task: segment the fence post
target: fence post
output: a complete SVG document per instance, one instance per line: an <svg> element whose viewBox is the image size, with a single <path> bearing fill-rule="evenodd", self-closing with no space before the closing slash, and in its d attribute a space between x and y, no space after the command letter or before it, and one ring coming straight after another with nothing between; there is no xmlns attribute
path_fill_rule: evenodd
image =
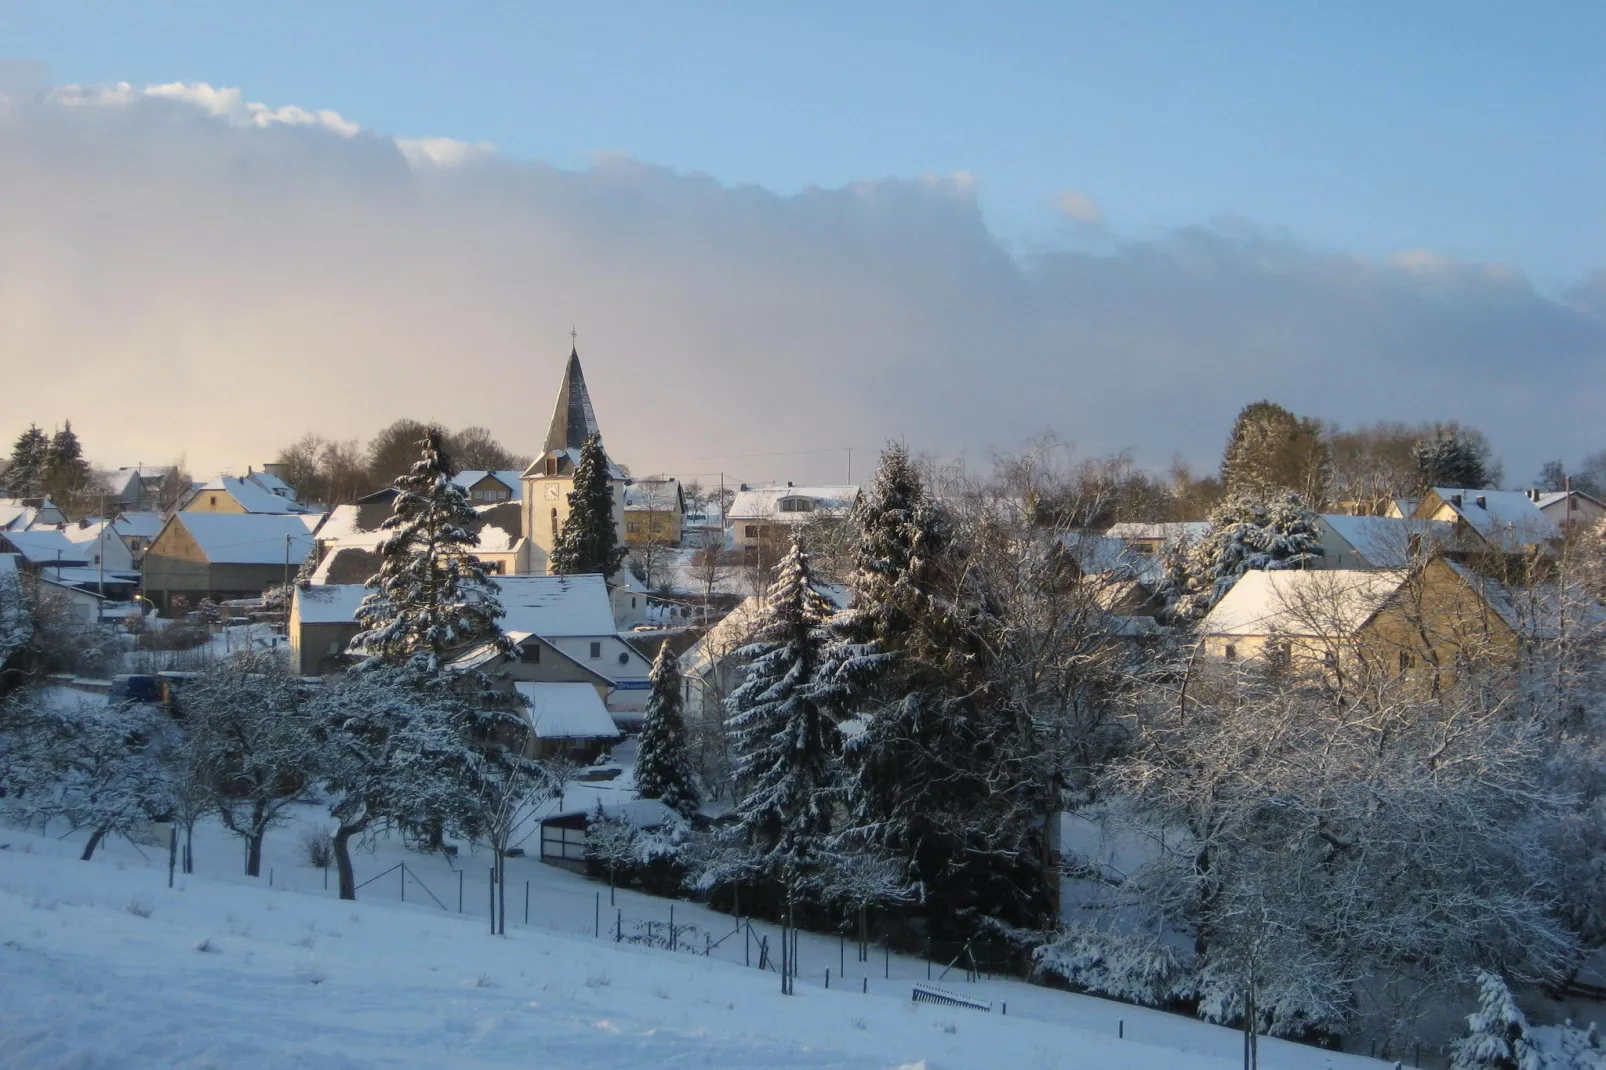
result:
<svg viewBox="0 0 1606 1070"><path fill-rule="evenodd" d="M825 973L825 989L829 991L830 985L830 972L829 968L826 968Z"/></svg>
<svg viewBox="0 0 1606 1070"><path fill-rule="evenodd" d="M1007 1016L1007 1002L1001 1002L1001 1016Z"/></svg>
<svg viewBox="0 0 1606 1070"><path fill-rule="evenodd" d="M270 867L270 887L272 887L274 883L274 871L273 867Z"/></svg>
<svg viewBox="0 0 1606 1070"><path fill-rule="evenodd" d="M1124 1039L1124 1019L1118 1019L1118 1039Z"/></svg>
<svg viewBox="0 0 1606 1070"><path fill-rule="evenodd" d="M464 910L464 876L467 870L459 870L459 913L462 914Z"/></svg>
<svg viewBox="0 0 1606 1070"><path fill-rule="evenodd" d="M674 951L676 943L676 931L674 923L674 906L672 902L669 906L669 950Z"/></svg>
<svg viewBox="0 0 1606 1070"><path fill-rule="evenodd" d="M744 934L744 965L751 967L751 924L746 922Z"/></svg>
<svg viewBox="0 0 1606 1070"><path fill-rule="evenodd" d="M845 936L839 934L839 975L845 976Z"/></svg>
<svg viewBox="0 0 1606 1070"><path fill-rule="evenodd" d="M619 909L618 912L616 934L616 943L622 942L622 909Z"/></svg>
<svg viewBox="0 0 1606 1070"><path fill-rule="evenodd" d="M594 915L594 938L600 938L600 892L596 892Z"/></svg>
<svg viewBox="0 0 1606 1070"><path fill-rule="evenodd" d="M327 890L328 867L326 865L322 867L323 871L323 886L324 890Z"/></svg>
<svg viewBox="0 0 1606 1070"><path fill-rule="evenodd" d="M177 861L177 852L178 844L177 829L176 824L170 827L169 877L169 888L174 887L174 878Z"/></svg>
<svg viewBox="0 0 1606 1070"><path fill-rule="evenodd" d="M524 923L527 927L529 923L530 887L530 882L527 878L526 882L524 902Z"/></svg>
<svg viewBox="0 0 1606 1070"><path fill-rule="evenodd" d="M405 861L398 866L400 882L400 896L401 902L405 903L405 890L406 870Z"/></svg>
<svg viewBox="0 0 1606 1070"><path fill-rule="evenodd" d="M489 870L488 892L489 896L490 930L492 936L496 935L497 928L496 909L496 889L495 884L496 872L493 865Z"/></svg>
<svg viewBox="0 0 1606 1070"><path fill-rule="evenodd" d="M884 967L886 979L890 979L890 945L884 946Z"/></svg>
<svg viewBox="0 0 1606 1070"><path fill-rule="evenodd" d="M867 994L868 988L868 979L867 974L862 980L862 993Z"/></svg>

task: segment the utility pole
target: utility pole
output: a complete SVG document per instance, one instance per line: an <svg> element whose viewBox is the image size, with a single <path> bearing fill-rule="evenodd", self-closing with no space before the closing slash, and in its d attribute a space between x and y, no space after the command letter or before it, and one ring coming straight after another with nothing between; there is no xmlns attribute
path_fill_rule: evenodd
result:
<svg viewBox="0 0 1606 1070"><path fill-rule="evenodd" d="M290 585L290 573L289 569L290 561L291 535L287 533L285 539L284 580L282 594L284 602L283 609L283 629L287 642L289 635L289 619L291 594Z"/></svg>

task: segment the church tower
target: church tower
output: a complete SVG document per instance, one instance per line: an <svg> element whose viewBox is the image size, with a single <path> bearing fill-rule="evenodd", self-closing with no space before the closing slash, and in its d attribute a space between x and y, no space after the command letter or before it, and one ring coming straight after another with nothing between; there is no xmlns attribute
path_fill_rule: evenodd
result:
<svg viewBox="0 0 1606 1070"><path fill-rule="evenodd" d="M572 347L560 384L543 451L522 474L524 514L523 529L530 546L529 572L536 573L548 572L550 555L569 509L567 496L573 489L573 478L583 444L592 435L600 432L576 348ZM624 494L627 478L610 458L607 463L614 494L614 514L617 543L624 545Z"/></svg>

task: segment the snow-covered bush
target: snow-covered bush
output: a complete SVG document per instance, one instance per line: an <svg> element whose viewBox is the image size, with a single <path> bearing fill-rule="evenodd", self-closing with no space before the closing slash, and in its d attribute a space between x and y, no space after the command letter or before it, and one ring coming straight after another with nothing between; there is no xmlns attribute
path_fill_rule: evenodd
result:
<svg viewBox="0 0 1606 1070"><path fill-rule="evenodd" d="M1034 967L1041 973L1060 980L1078 990L1144 1006L1163 1008L1185 1001L1193 993L1190 972L1174 950L1152 936L1119 934L1087 926L1076 926L1066 930L1058 939L1033 951Z"/></svg>

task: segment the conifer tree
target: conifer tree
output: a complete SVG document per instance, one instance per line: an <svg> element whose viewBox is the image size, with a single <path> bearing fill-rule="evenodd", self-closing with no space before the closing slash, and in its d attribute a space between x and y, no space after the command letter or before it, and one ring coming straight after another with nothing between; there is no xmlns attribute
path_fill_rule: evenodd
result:
<svg viewBox="0 0 1606 1070"><path fill-rule="evenodd" d="M1197 619L1215 605L1245 572L1253 570L1288 570L1318 567L1323 552L1315 515L1301 496L1287 492L1261 496L1247 492L1228 495L1211 513L1208 532L1188 549L1187 590L1173 592L1172 614L1179 619Z"/></svg>
<svg viewBox="0 0 1606 1070"><path fill-rule="evenodd" d="M677 661L667 640L661 646L649 678L650 688L635 766L637 797L644 799L661 799L665 805L687 817L695 813L700 801L691 762L686 750L685 729L682 713L682 690Z"/></svg>
<svg viewBox="0 0 1606 1070"><path fill-rule="evenodd" d="M6 489L9 496L15 498L35 498L43 496L46 465L50 439L35 425L31 423L27 430L21 433L14 444L11 457L11 463L6 473Z"/></svg>
<svg viewBox="0 0 1606 1070"><path fill-rule="evenodd" d="M573 479L573 489L568 496L569 509L551 555L551 571L560 574L599 573L606 577L615 574L626 555L628 548L618 545L613 509L614 501L607 460L599 434L592 434L583 445Z"/></svg>
<svg viewBox="0 0 1606 1070"><path fill-rule="evenodd" d="M1274 402L1263 400L1247 405L1236 418L1221 464L1222 483L1228 492L1265 495L1280 491L1293 491L1314 499L1324 496L1331 472L1331 456L1318 422L1309 418L1301 418Z"/></svg>
<svg viewBox="0 0 1606 1070"><path fill-rule="evenodd" d="M816 678L833 608L815 587L807 554L795 542L780 566L755 623L752 642L735 653L745 662L745 681L727 698L728 728L733 732L739 800L735 812L755 869L782 879L790 893L818 863L830 825L836 789L835 763L839 734L816 695Z"/></svg>
<svg viewBox="0 0 1606 1070"><path fill-rule="evenodd" d="M63 427L52 436L45 457L43 488L57 506L70 513L78 512L77 506L80 498L89 488L92 480L91 471L70 421L66 421Z"/></svg>
<svg viewBox="0 0 1606 1070"><path fill-rule="evenodd" d="M1469 1035L1451 1045L1451 1067L1455 1070L1540 1070L1546 1063L1528 1035L1528 1024L1524 1015L1517 1006L1506 983L1496 974L1480 970L1477 977L1480 1001L1479 1011L1468 1016Z"/></svg>
<svg viewBox="0 0 1606 1070"><path fill-rule="evenodd" d="M1419 440L1412 451L1423 488L1444 487L1479 489L1489 485L1491 480L1483 457L1487 446L1480 447L1480 442L1454 425L1436 428L1432 438Z"/></svg>
<svg viewBox="0 0 1606 1070"><path fill-rule="evenodd" d="M420 456L410 472L395 480L394 514L381 525L388 535L377 547L382 560L379 572L368 583L370 592L357 611L362 630L352 644L387 664L407 665L430 676L439 672L445 655L472 643L490 641L506 644L497 622L502 613L495 586L471 551L480 542L473 529L476 516L463 489L451 481L456 471L444 448L444 431L431 425L419 442Z"/></svg>

